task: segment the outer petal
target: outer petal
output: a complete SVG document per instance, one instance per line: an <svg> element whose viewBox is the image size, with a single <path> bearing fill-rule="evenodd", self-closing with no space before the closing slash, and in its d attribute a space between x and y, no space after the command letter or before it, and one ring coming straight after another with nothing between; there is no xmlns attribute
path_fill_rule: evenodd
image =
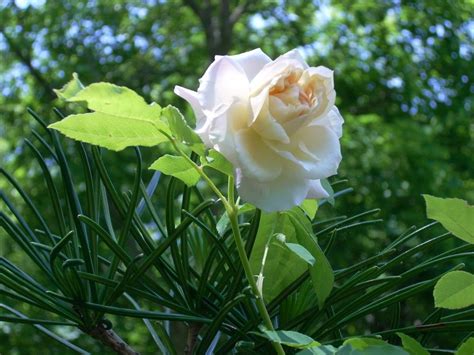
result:
<svg viewBox="0 0 474 355"><path fill-rule="evenodd" d="M331 128L323 126L315 125L300 129L291 139L298 143L298 150L293 150L292 152L306 169L307 173L305 178L316 179L326 178L337 173L337 169L342 158L339 140L337 136Z"/></svg>
<svg viewBox="0 0 474 355"><path fill-rule="evenodd" d="M215 111L219 106L231 103L236 96L243 100L248 100L249 92L249 82L246 74L239 64L234 61L230 56L217 57L209 67L203 76L200 80L200 85L198 91L199 101L203 110L206 114L210 111Z"/></svg>
<svg viewBox="0 0 474 355"><path fill-rule="evenodd" d="M238 165L239 163L235 146L236 133L243 129L247 129L247 123L249 112L248 103L239 99L234 97L230 103L222 105L216 109L216 112L210 113L208 119L210 122L208 130L209 140L214 148L220 152L231 162L235 165Z"/></svg>
<svg viewBox="0 0 474 355"><path fill-rule="evenodd" d="M278 57L275 61L275 62L288 59L294 60L300 63L304 69L309 68L309 67L305 60L298 49L294 49Z"/></svg>
<svg viewBox="0 0 474 355"><path fill-rule="evenodd" d="M239 163L238 165L244 175L250 179L262 182L273 180L277 176L281 174L282 168L282 164L281 160L275 152L267 146L263 140L251 129L246 129L237 133L235 137L235 147Z"/></svg>
<svg viewBox="0 0 474 355"><path fill-rule="evenodd" d="M253 179L245 177L239 169L236 170L236 178L237 188L242 199L253 204L259 208L267 212L287 210L297 205L301 204L308 194L309 188L309 180L306 180L289 172L283 174L271 181L260 183Z"/></svg>
<svg viewBox="0 0 474 355"><path fill-rule="evenodd" d="M201 137L206 145L209 147L211 146L209 139L208 129L209 131L210 120L206 120L206 117L203 111L200 103L198 97L198 93L183 87L175 86L174 93L186 100L191 106L196 116L196 131Z"/></svg>
<svg viewBox="0 0 474 355"><path fill-rule="evenodd" d="M247 79L248 78L250 82L266 64L273 61L259 48L253 50L236 55L230 56L235 62L239 64L242 69L244 70L247 75Z"/></svg>
<svg viewBox="0 0 474 355"><path fill-rule="evenodd" d="M344 120L336 106L332 106L334 107L329 111L327 115L312 122L310 125L318 125L330 127L338 137L338 138L342 137L342 127L344 123Z"/></svg>
<svg viewBox="0 0 474 355"><path fill-rule="evenodd" d="M321 180L310 180L309 184L310 186L308 193L306 197L308 199L316 199L329 197L329 196L328 192L324 189L320 181Z"/></svg>

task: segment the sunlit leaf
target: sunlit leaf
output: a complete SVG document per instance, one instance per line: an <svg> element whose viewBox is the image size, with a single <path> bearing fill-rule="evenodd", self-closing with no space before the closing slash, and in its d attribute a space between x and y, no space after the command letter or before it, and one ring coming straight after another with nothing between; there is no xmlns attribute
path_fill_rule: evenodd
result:
<svg viewBox="0 0 474 355"><path fill-rule="evenodd" d="M469 243L474 244L474 206L468 205L466 201L455 198L440 198L428 195L423 195L426 202L427 210L427 217L439 221L446 229L459 238Z"/></svg>
<svg viewBox="0 0 474 355"><path fill-rule="evenodd" d="M311 220L314 219L315 216L318 209L318 204L317 200L313 199L307 199L303 201L303 202L300 206L303 210L308 216Z"/></svg>
<svg viewBox="0 0 474 355"><path fill-rule="evenodd" d="M440 278L435 287L433 293L436 307L451 309L457 309L467 307L474 304L474 275L464 271L452 271Z"/></svg>
<svg viewBox="0 0 474 355"><path fill-rule="evenodd" d="M167 175L173 176L183 181L186 185L190 186L194 186L199 180L200 176L199 174L184 157L168 155L168 154L161 157L153 163L150 167L150 169L158 170Z"/></svg>
<svg viewBox="0 0 474 355"><path fill-rule="evenodd" d="M205 145L203 144L201 139L195 132L187 123L180 111L176 107L169 105L162 110L163 119L167 121L170 130L173 136L177 138L181 142L186 144L190 146L192 150L196 152L197 154L202 155L205 153Z"/></svg>
<svg viewBox="0 0 474 355"><path fill-rule="evenodd" d="M57 95L58 97L62 99L67 100L71 98L84 88L84 86L80 81L78 76L77 73L73 73L73 79L66 84L60 89L54 89L54 91Z"/></svg>
<svg viewBox="0 0 474 355"><path fill-rule="evenodd" d="M474 337L471 337L461 345L457 350L455 354L456 355L470 355L474 354Z"/></svg>
<svg viewBox="0 0 474 355"><path fill-rule="evenodd" d="M96 112L75 115L71 115L60 121L52 124L49 127L57 130L70 138L114 150L120 150L130 146L153 146L168 140L160 131L169 132L167 125L161 118L161 109L159 105L155 104L148 105L143 98L130 89L106 83L97 83L87 87L68 99L69 102L86 102L89 109Z"/></svg>

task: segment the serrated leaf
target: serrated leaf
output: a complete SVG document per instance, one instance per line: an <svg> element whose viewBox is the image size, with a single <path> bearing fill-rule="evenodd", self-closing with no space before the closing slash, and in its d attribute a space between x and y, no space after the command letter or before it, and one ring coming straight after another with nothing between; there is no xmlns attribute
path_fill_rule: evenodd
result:
<svg viewBox="0 0 474 355"><path fill-rule="evenodd" d="M165 136L161 134L155 125L150 122L118 117L96 112L83 114L71 115L61 121L51 124L49 127L57 130L66 136L70 138L91 144L100 146L111 150L118 151L130 146L153 146L168 140Z"/></svg>
<svg viewBox="0 0 474 355"><path fill-rule="evenodd" d="M80 81L78 76L77 73L73 73L73 79L66 84L60 89L54 89L54 91L58 97L64 100L67 100L74 96L80 91L84 88L84 86Z"/></svg>
<svg viewBox="0 0 474 355"><path fill-rule="evenodd" d="M157 103L147 104L143 98L135 92L129 88L115 85L109 83L102 82L89 85L72 97L67 100L70 102L78 102L85 101L89 109L93 111L100 112L121 117L136 119L151 122L155 122L161 120L161 108Z"/></svg>
<svg viewBox="0 0 474 355"><path fill-rule="evenodd" d="M200 175L184 157L168 155L168 154L161 157L153 163L150 167L150 169L158 170L167 175L173 176L183 181L186 185L190 186L194 186L200 180Z"/></svg>
<svg viewBox="0 0 474 355"><path fill-rule="evenodd" d="M71 138L88 143L98 145L113 150L120 150L126 147L139 145L152 146L167 140L162 131L169 133L169 129L166 123L161 120L161 109L159 105L155 104L148 105L143 98L130 89L106 83L95 83L78 92L73 96L68 98L68 102L86 102L88 108L96 112L68 116L64 119L49 126L49 127L57 130Z"/></svg>
<svg viewBox="0 0 474 355"><path fill-rule="evenodd" d="M455 354L456 355L470 355L474 354L474 337L471 337L461 345L457 350Z"/></svg>
<svg viewBox="0 0 474 355"><path fill-rule="evenodd" d="M474 304L474 275L464 271L453 271L446 274L442 277L440 279L435 286L433 294L436 307L451 309L460 309Z"/></svg>
<svg viewBox="0 0 474 355"><path fill-rule="evenodd" d="M423 348L423 346L413 338L405 334L399 332L395 333L401 338L403 348L411 355L430 355L430 354L427 350Z"/></svg>
<svg viewBox="0 0 474 355"><path fill-rule="evenodd" d="M427 208L427 217L439 221L446 229L459 238L469 243L474 244L474 206L468 205L466 201L455 198L440 198L428 195L423 195Z"/></svg>
<svg viewBox="0 0 474 355"><path fill-rule="evenodd" d="M303 202L300 206L310 219L313 220L315 216L318 209L318 204L317 200L313 199L307 199L303 201Z"/></svg>
<svg viewBox="0 0 474 355"><path fill-rule="evenodd" d="M320 345L321 344L310 337L304 334L294 331L287 331L283 330L275 331L265 330L264 328L263 333L270 341L279 343L290 347L297 348L301 349L308 348Z"/></svg>
<svg viewBox="0 0 474 355"><path fill-rule="evenodd" d="M180 111L176 107L169 105L162 110L162 117L167 121L172 135L181 142L190 146L192 150L196 152L200 156L204 155L206 148L198 134L188 125Z"/></svg>
<svg viewBox="0 0 474 355"><path fill-rule="evenodd" d="M211 149L206 157L201 157L201 164L205 167L209 167L214 169L226 175L231 176L233 175L233 166L222 154L215 150Z"/></svg>
<svg viewBox="0 0 474 355"><path fill-rule="evenodd" d="M290 216L290 220L295 229L298 243L308 250L315 259L314 265L308 267L312 281L318 300L318 304L320 308L323 306L325 301L331 292L334 284L334 273L330 264L324 253L317 243L317 240L313 233L311 223L301 210L295 208L284 213Z"/></svg>

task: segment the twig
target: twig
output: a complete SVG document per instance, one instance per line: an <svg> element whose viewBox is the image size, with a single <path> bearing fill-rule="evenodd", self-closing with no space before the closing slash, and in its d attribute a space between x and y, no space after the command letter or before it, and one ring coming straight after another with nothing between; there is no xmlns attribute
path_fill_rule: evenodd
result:
<svg viewBox="0 0 474 355"><path fill-rule="evenodd" d="M105 327L103 323L99 323L96 327L92 329L89 333L92 337L100 341L105 345L113 350L118 354L123 355L139 355L139 353L132 348L119 336L112 330Z"/></svg>
<svg viewBox="0 0 474 355"><path fill-rule="evenodd" d="M186 346L184 350L184 354L186 355L190 355L193 353L194 347L196 343L199 332L202 326L201 324L195 323L191 323L188 328Z"/></svg>

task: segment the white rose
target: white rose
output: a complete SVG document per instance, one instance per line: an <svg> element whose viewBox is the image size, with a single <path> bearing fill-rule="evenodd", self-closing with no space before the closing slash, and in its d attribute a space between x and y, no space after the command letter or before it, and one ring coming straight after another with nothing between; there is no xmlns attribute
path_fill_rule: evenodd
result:
<svg viewBox="0 0 474 355"><path fill-rule="evenodd" d="M292 50L273 61L259 49L233 56L217 56L200 80L198 92L177 86L174 92L190 103L197 117L196 131L207 145L222 153L234 165L238 192L243 199L266 211L286 210L301 203L304 199L327 197L327 193L321 185L320 180L335 174L342 157L339 140L342 134L343 119L334 104L336 95L334 89L333 72L325 67L309 67L297 50Z"/></svg>

